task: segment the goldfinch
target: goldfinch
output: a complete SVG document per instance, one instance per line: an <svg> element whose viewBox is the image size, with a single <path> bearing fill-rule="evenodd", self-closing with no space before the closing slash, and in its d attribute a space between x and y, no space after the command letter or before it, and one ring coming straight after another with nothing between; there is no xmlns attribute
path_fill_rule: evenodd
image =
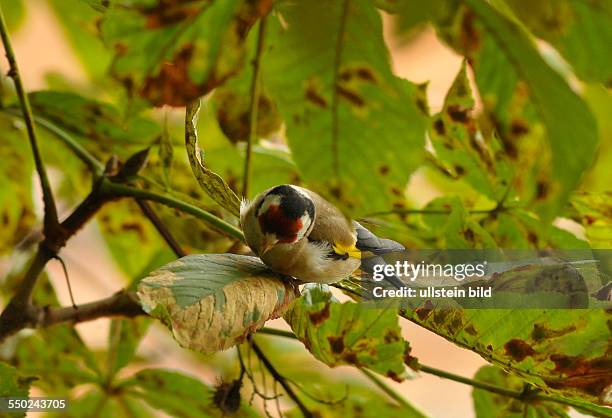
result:
<svg viewBox="0 0 612 418"><path fill-rule="evenodd" d="M332 283L346 278L359 268L364 254L376 255L388 252L405 250L402 245L392 240L380 239L357 222L348 220L336 207L314 192L294 185L280 185L262 192L251 201L242 201L240 219L246 242L268 267L279 273L291 276L304 282L325 283Z"/></svg>

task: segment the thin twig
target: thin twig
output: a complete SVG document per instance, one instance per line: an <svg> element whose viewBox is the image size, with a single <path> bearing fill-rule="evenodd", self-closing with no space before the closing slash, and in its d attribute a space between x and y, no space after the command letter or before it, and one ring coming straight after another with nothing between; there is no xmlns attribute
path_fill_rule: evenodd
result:
<svg viewBox="0 0 612 418"><path fill-rule="evenodd" d="M369 213L363 217L371 217L396 214L400 215L407 214L414 214L437 215L448 215L453 211L445 209L393 209L388 211L384 211ZM483 209L467 210L467 214L486 214L498 212L502 209L497 204L494 208L488 209Z"/></svg>
<svg viewBox="0 0 612 418"><path fill-rule="evenodd" d="M48 178L38 146L35 128L30 104L22 82L18 66L10 40L2 9L0 6L0 34L10 69L7 75L13 79L27 131L29 140L31 146L36 168L41 185L44 205L44 230L45 234L49 234L59 226L59 224L56 206Z"/></svg>
<svg viewBox="0 0 612 418"><path fill-rule="evenodd" d="M186 256L187 254L182 248L163 222L155 212L148 202L141 199L136 199L136 201L143 213L151 222L168 245L173 251L178 258Z"/></svg>
<svg viewBox="0 0 612 418"><path fill-rule="evenodd" d="M250 343L253 350L257 356L264 366L273 377L283 388L289 397L293 400L300 410L305 418L312 418L313 414L310 412L297 395L290 386L286 380L275 368L270 361L262 351L255 341L251 337Z"/></svg>
<svg viewBox="0 0 612 418"><path fill-rule="evenodd" d="M61 265L65 278L66 283L68 290L72 306L75 309L77 309L70 282L67 267L63 259L58 255L54 255L53 258L57 260Z"/></svg>
<svg viewBox="0 0 612 418"><path fill-rule="evenodd" d="M345 34L350 0L343 0L341 7L341 12L339 26L338 36L336 40L333 67L334 73L332 90L331 117L331 141L332 167L335 180L338 180L340 169L338 145L339 135L339 95L338 91L339 89L340 71Z"/></svg>
<svg viewBox="0 0 612 418"><path fill-rule="evenodd" d="M259 28L257 38L257 43L255 56L253 60L253 73L250 92L249 121L249 134L247 139L243 178L242 196L246 198L249 196L249 190L251 173L252 147L257 138L259 105L259 99L261 86L260 79L260 67L261 57L263 53L264 40L266 27L266 15L259 20Z"/></svg>

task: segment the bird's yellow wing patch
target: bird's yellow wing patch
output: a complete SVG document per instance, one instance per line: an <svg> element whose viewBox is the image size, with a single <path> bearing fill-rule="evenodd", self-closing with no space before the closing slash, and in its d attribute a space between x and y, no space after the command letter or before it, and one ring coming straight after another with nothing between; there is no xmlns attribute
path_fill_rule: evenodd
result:
<svg viewBox="0 0 612 418"><path fill-rule="evenodd" d="M337 243L332 245L333 249L335 253L341 256L345 256L347 255L352 258L361 259L361 252L354 244L350 246L345 246L341 244Z"/></svg>

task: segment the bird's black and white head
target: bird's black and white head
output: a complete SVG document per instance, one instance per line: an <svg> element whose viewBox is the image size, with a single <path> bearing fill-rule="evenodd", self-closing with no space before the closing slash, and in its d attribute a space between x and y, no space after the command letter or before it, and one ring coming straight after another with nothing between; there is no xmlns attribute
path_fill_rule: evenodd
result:
<svg viewBox="0 0 612 418"><path fill-rule="evenodd" d="M277 243L289 244L294 243L307 236L313 227L315 216L315 208L314 203L310 196L300 188L290 185L279 185L268 191L256 207L255 215L264 238L261 253L264 253Z"/></svg>

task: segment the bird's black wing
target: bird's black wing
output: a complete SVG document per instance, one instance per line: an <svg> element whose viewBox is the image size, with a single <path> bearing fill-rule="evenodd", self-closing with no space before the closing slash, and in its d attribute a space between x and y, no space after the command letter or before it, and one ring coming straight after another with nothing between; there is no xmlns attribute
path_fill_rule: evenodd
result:
<svg viewBox="0 0 612 418"><path fill-rule="evenodd" d="M397 242L389 239L383 239L378 237L359 223L354 221L353 223L356 231L357 241L355 245L362 253L361 270L370 275L374 272L375 265L380 264L385 265L385 261L380 255L392 252L405 250L404 246ZM405 284L394 275L390 275L384 274L385 281L394 287L400 289Z"/></svg>

